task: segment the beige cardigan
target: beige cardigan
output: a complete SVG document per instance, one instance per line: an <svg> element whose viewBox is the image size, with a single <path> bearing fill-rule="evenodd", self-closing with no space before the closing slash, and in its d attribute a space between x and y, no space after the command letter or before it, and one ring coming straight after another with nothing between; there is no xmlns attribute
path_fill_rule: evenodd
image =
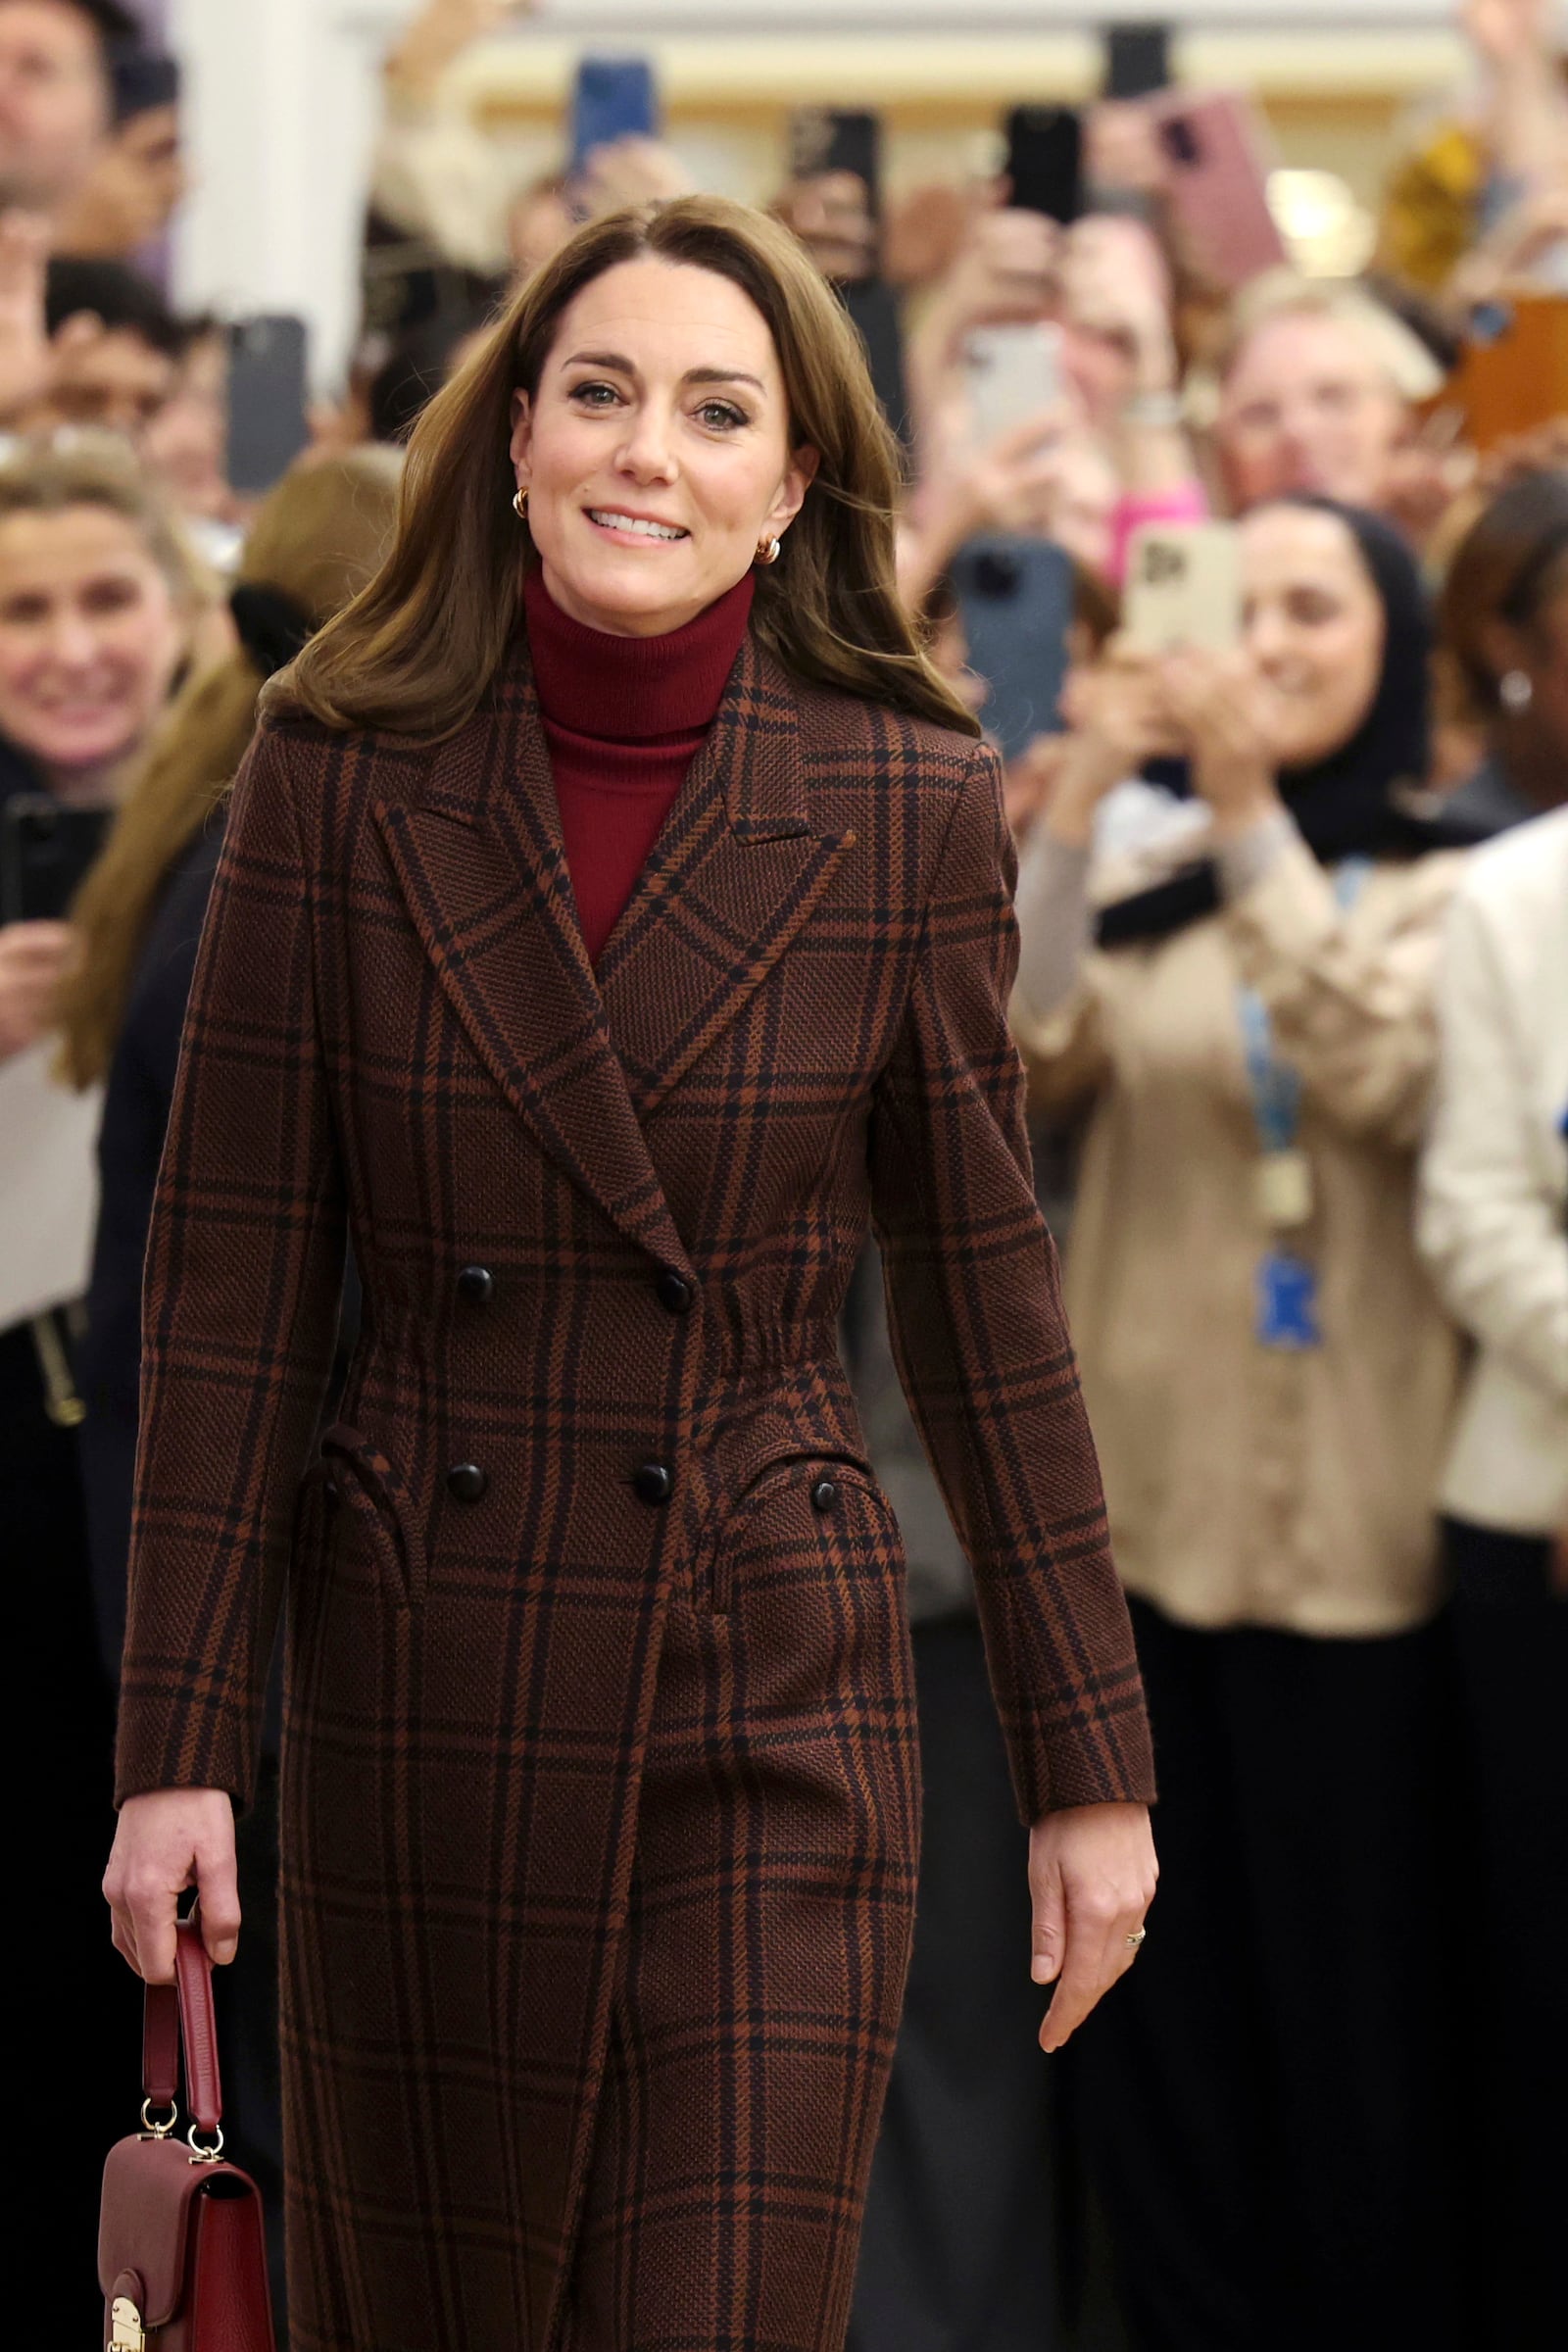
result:
<svg viewBox="0 0 1568 2352"><path fill-rule="evenodd" d="M1434 1068L1434 969L1443 913L1463 862L1450 855L1375 867L1348 911L1292 825L1221 911L1158 942L1083 955L1072 995L1044 1020L1016 995L1014 1026L1043 1107L1094 1098L1066 1276L1070 1316L1102 1462L1116 1554L1127 1586L1180 1620L1206 1628L1252 1624L1340 1637L1385 1634L1419 1624L1439 1598L1433 1501L1455 1392L1457 1345L1416 1253L1412 1230L1414 1160ZM1316 1208L1304 1242L1318 1268L1322 1348L1298 1354L1265 1349L1254 1337L1254 1281L1267 1239L1253 1198L1258 1146L1237 1000L1244 980L1264 997L1279 1047L1304 1082L1299 1141L1312 1161ZM1091 894L1108 898L1152 877L1097 863ZM1032 919L1026 856L1019 922Z"/></svg>
<svg viewBox="0 0 1568 2352"><path fill-rule="evenodd" d="M1422 1171L1419 1238L1435 1281L1459 1323L1478 1343L1442 1489L1445 1508L1467 1521L1523 1535L1549 1536L1568 1529L1568 1152L1562 1126L1568 1107L1568 808L1510 832L1475 856L1449 914L1439 998L1442 1052L1436 1106Z"/></svg>

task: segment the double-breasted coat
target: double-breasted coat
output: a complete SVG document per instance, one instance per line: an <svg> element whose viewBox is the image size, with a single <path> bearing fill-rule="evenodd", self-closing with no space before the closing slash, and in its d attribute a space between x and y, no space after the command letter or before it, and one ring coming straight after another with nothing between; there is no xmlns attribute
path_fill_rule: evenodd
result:
<svg viewBox="0 0 1568 2352"><path fill-rule="evenodd" d="M1004 1022L1014 959L1008 846L991 753L928 723L793 680L748 638L713 725L595 973L578 934L524 642L476 718L434 746L287 720L266 726L239 780L196 978L148 1258L143 1402L119 1788L250 1787L273 1620L286 1592L282 1900L292 2333L298 2352L818 2351L842 2341L866 2171L902 1995L916 1865L918 1797L900 1546L835 1349L836 1316L871 1215L881 1236L900 1369L971 1561L1021 1812L1151 1793L1143 1702L1049 1240L1032 1194L1019 1064ZM317 1431L347 1240L365 1285L364 1326L335 1425Z"/></svg>

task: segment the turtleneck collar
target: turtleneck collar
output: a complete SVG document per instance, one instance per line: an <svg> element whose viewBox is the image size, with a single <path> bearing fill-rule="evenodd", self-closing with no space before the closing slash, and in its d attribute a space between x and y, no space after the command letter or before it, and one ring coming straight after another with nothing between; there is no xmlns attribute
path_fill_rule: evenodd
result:
<svg viewBox="0 0 1568 2352"><path fill-rule="evenodd" d="M547 725L602 741L631 743L706 730L712 720L744 638L752 607L755 579L750 571L724 595L676 631L650 637L619 636L592 629L564 612L550 598L540 566L533 566L523 583L526 625L540 708Z"/></svg>

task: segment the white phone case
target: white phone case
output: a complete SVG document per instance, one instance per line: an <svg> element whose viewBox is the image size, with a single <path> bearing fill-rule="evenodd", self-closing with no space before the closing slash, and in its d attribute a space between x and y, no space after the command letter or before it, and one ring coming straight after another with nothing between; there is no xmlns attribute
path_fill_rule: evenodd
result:
<svg viewBox="0 0 1568 2352"><path fill-rule="evenodd" d="M1243 601L1239 537L1235 525L1224 520L1187 523L1152 523L1138 527L1130 541L1124 604L1124 627L1129 641L1140 651L1157 654L1182 644L1212 652L1225 652L1236 646L1242 630Z"/></svg>

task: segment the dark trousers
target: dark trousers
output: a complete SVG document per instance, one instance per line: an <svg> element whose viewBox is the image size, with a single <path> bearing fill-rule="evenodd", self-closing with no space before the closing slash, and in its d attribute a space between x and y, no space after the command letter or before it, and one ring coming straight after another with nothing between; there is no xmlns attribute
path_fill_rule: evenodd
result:
<svg viewBox="0 0 1568 2352"><path fill-rule="evenodd" d="M1079 2128L1113 2226L1125 2317L1144 2352L1470 2352L1460 2306L1457 2097L1450 2055L1455 2016L1473 1991L1464 1911L1453 1898L1458 1858L1445 1843L1453 1733L1446 1628L1376 1641L1316 1641L1263 1630L1195 1632L1135 1601L1134 1617L1149 1691L1161 1791L1155 1822L1162 1876L1144 1953L1065 2055Z"/></svg>
<svg viewBox="0 0 1568 2352"><path fill-rule="evenodd" d="M113 1697L97 1647L74 1431L50 1421L30 1325L0 1332L0 1547L9 1817L19 1829L22 1854L14 1918L15 2013L28 2072L56 2124L38 2211L19 2198L15 2220L24 2236L48 2226L52 2330L63 2345L101 2341L102 2301L95 2278L98 2203L104 2158L111 2140L137 2129L140 2094L140 1989L111 1945L109 1916L99 1889L114 1831L112 1800Z"/></svg>
<svg viewBox="0 0 1568 2352"><path fill-rule="evenodd" d="M1025 1838L1017 1821L976 1621L958 1617L916 1626L913 1635L924 1795L919 1888L910 1975L865 2215L848 2352L1049 2352L1061 2345L1053 2169L1047 2135L1047 2064L1036 2042L1044 2003L1029 1978L1030 1924Z"/></svg>
<svg viewBox="0 0 1568 2352"><path fill-rule="evenodd" d="M1513 2352L1530 2345L1568 2345L1568 2262L1562 2247L1568 2205L1568 1600L1551 1592L1546 1543L1452 1522L1444 1531L1455 1595L1450 1619L1462 1717L1466 1847L1461 1934L1468 1994L1460 2013L1470 2073L1475 2136L1464 2167L1481 2278L1479 2352Z"/></svg>

